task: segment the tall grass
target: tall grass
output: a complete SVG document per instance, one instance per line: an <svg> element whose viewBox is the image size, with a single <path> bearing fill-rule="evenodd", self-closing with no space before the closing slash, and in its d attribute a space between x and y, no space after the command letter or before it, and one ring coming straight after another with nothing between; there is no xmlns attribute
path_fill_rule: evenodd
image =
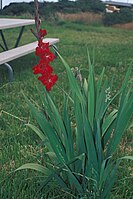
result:
<svg viewBox="0 0 133 199"><path fill-rule="evenodd" d="M59 13L56 14L60 21L61 20L75 22L79 23L90 24L102 24L102 14L98 14L86 12L86 13L84 12L82 12L80 13L67 14Z"/></svg>
<svg viewBox="0 0 133 199"><path fill-rule="evenodd" d="M44 163L43 157L45 150L41 141L24 124L30 122L35 122L29 110L21 92L21 89L30 99L34 98L39 104L40 102L37 90L43 93L42 87L36 80L32 73L31 69L37 62L36 57L32 54L11 62L14 70L14 81L11 86L7 84L6 72L0 68L1 77L5 76L4 81L0 85L0 171L0 179L1 197L2 199L9 198L17 198L21 199L28 198L33 198L38 187L35 183L37 177L35 173L29 172L25 173L21 172L14 175L12 172L21 165L28 162ZM114 88L117 90L124 78L128 65L132 63L133 35L131 31L110 28L89 26L76 24L70 22L66 22L60 26L55 23L51 24L45 23L44 26L48 32L48 37L56 37L60 38L60 42L58 45L58 49L72 67L78 66L80 69L85 68L87 59L85 57L86 52L85 48L87 44L92 57L94 56L96 76L98 77L102 70L103 66L106 67L106 73L104 77L111 78L114 74ZM111 198L114 199L119 199L123 198L127 199L131 199L133 194L132 179L132 163L123 162L119 168L118 179L121 178L114 187ZM117 157L128 155L132 155L132 128L130 127L123 138L117 153ZM54 70L59 74L59 86L67 89L67 82L68 82L64 68L58 58L53 64ZM34 38L27 27L22 38L21 44L28 43L28 41L34 41ZM11 34L17 35L17 28L16 30L5 32L5 35L8 39L9 46L12 46L13 40L11 40ZM51 186L51 195L48 195L47 190L45 190L46 198L54 196L60 190L58 186L53 190L53 186ZM62 92L55 88L51 91L57 95L56 100L58 104L62 98L60 97ZM66 194L61 191L61 194L60 198L66 197ZM7 112L18 117L18 119L7 114L4 112ZM86 71L82 74L86 76Z"/></svg>

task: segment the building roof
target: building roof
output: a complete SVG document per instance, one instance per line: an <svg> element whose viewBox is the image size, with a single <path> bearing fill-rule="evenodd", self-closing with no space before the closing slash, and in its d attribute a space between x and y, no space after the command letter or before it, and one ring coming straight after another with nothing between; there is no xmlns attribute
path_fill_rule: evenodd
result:
<svg viewBox="0 0 133 199"><path fill-rule="evenodd" d="M111 5L119 6L126 7L132 7L133 5L133 3L130 3L126 2L128 3L124 2L120 2L108 0L104 0L106 1L103 1L103 3Z"/></svg>

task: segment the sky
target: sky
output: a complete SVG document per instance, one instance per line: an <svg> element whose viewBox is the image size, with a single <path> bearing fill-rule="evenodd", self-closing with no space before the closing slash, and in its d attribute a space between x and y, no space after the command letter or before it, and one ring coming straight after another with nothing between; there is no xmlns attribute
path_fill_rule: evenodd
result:
<svg viewBox="0 0 133 199"><path fill-rule="evenodd" d="M12 2L30 2L34 0L2 0L3 7L6 5L8 5ZM125 3L129 2L127 3L133 3L133 0L113 0L111 1L123 2L127 2ZM44 0L49 2L53 1L51 2L56 2L59 0ZM43 0L38 0L41 2L42 1L43 3ZM102 0L104 1L106 0Z"/></svg>

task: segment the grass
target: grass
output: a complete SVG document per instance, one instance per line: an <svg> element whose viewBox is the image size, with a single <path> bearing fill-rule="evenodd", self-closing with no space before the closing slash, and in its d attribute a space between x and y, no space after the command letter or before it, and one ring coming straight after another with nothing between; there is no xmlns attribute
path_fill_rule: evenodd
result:
<svg viewBox="0 0 133 199"><path fill-rule="evenodd" d="M0 72L3 80L0 86L0 191L0 198L4 199L8 198L15 199L26 199L41 198L41 195L35 195L39 185L35 183L39 177L36 172L27 171L15 173L13 171L18 167L25 163L30 162L43 163L45 155L45 149L36 135L24 125L29 122L33 123L34 121L25 101L21 91L22 91L30 98L35 99L39 104L38 89L43 93L43 86L37 81L37 77L32 74L31 68L37 63L37 59L33 53L24 57L11 62L14 70L14 81L11 85L7 84L6 71L0 68ZM87 62L86 47L87 45L91 55L94 58L96 75L98 76L101 72L104 66L106 69L106 77L111 78L114 74L114 89L118 89L125 75L128 66L133 63L133 59L132 55L133 51L133 35L131 31L108 27L98 26L92 26L64 21L62 24L58 21L53 24L47 23L41 25L48 31L48 37L56 37L60 38L60 42L58 46L59 51L67 61L71 67L87 68ZM126 161L121 164L118 176L118 180L112 192L111 199L131 199L133 194L132 176L133 178L132 164L130 161ZM117 152L117 156L132 155L132 130L130 127L126 133ZM53 64L54 69L59 77L58 85L64 88L67 88L67 78L63 67L58 57ZM52 191L50 196L46 189L42 198L51 198L60 192L60 196L57 198L67 198L67 193L63 193L57 186L57 190L53 190L51 186L47 189ZM30 33L29 27L26 27L21 42L21 44L27 43L35 40L34 36ZM14 38L18 33L18 29L5 31L5 35L8 39L9 46L12 47ZM60 103L62 98L62 92L55 86L51 92L54 92L57 103ZM86 76L86 71L82 73ZM7 113L14 115L13 117Z"/></svg>

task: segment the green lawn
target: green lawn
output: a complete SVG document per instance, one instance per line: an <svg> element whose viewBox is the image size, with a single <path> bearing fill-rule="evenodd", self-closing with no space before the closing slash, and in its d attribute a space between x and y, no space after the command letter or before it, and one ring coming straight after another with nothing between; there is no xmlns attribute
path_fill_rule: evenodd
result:
<svg viewBox="0 0 133 199"><path fill-rule="evenodd" d="M43 94L43 87L40 82L37 81L37 77L33 75L31 69L38 61L34 54L34 53L11 62L14 70L14 82L10 85L7 83L6 72L0 68L0 73L3 80L0 86L0 191L0 198L5 199L7 198L12 199L31 199L36 198L40 199L42 195L36 195L36 191L38 188L36 183L38 179L38 176L36 172L26 171L18 172L14 174L13 171L18 167L24 163L33 162L43 163L45 154L44 153L45 149L43 148L39 139L31 130L27 128L25 124L29 122L31 123L35 123L24 99L22 92L27 96L39 103L38 90L40 90ZM58 37L61 42L57 45L59 51L71 67L78 67L82 69L88 69L86 48L88 47L92 60L94 60L96 75L97 77L101 72L104 66L106 69L106 77L111 78L114 74L114 90L120 89L119 88L129 65L133 64L133 32L114 28L99 26L91 26L80 24L67 22L59 23L54 24L52 23L42 23L42 28L47 29L48 37ZM119 168L118 180L112 192L111 199L131 199L133 194L132 176L133 177L132 165L130 161L124 161ZM59 77L59 81L52 91L55 93L55 98L61 107L62 93L57 86L67 89L67 79L64 67L58 57L52 64ZM123 138L119 149L116 156L120 157L124 155L132 155L132 147L131 143L133 137L131 133L133 129L129 128ZM35 39L27 26L22 38L21 44L28 43L28 41L35 41ZM54 190L50 186L48 190L44 190L44 198L51 198L61 189ZM13 31L9 30L4 34L8 39L8 41L11 48L13 44L12 36L15 37L17 30ZM64 193L60 192L60 198L67 198ZM83 76L87 75L85 70L83 70ZM47 191L51 189L51 196Z"/></svg>

